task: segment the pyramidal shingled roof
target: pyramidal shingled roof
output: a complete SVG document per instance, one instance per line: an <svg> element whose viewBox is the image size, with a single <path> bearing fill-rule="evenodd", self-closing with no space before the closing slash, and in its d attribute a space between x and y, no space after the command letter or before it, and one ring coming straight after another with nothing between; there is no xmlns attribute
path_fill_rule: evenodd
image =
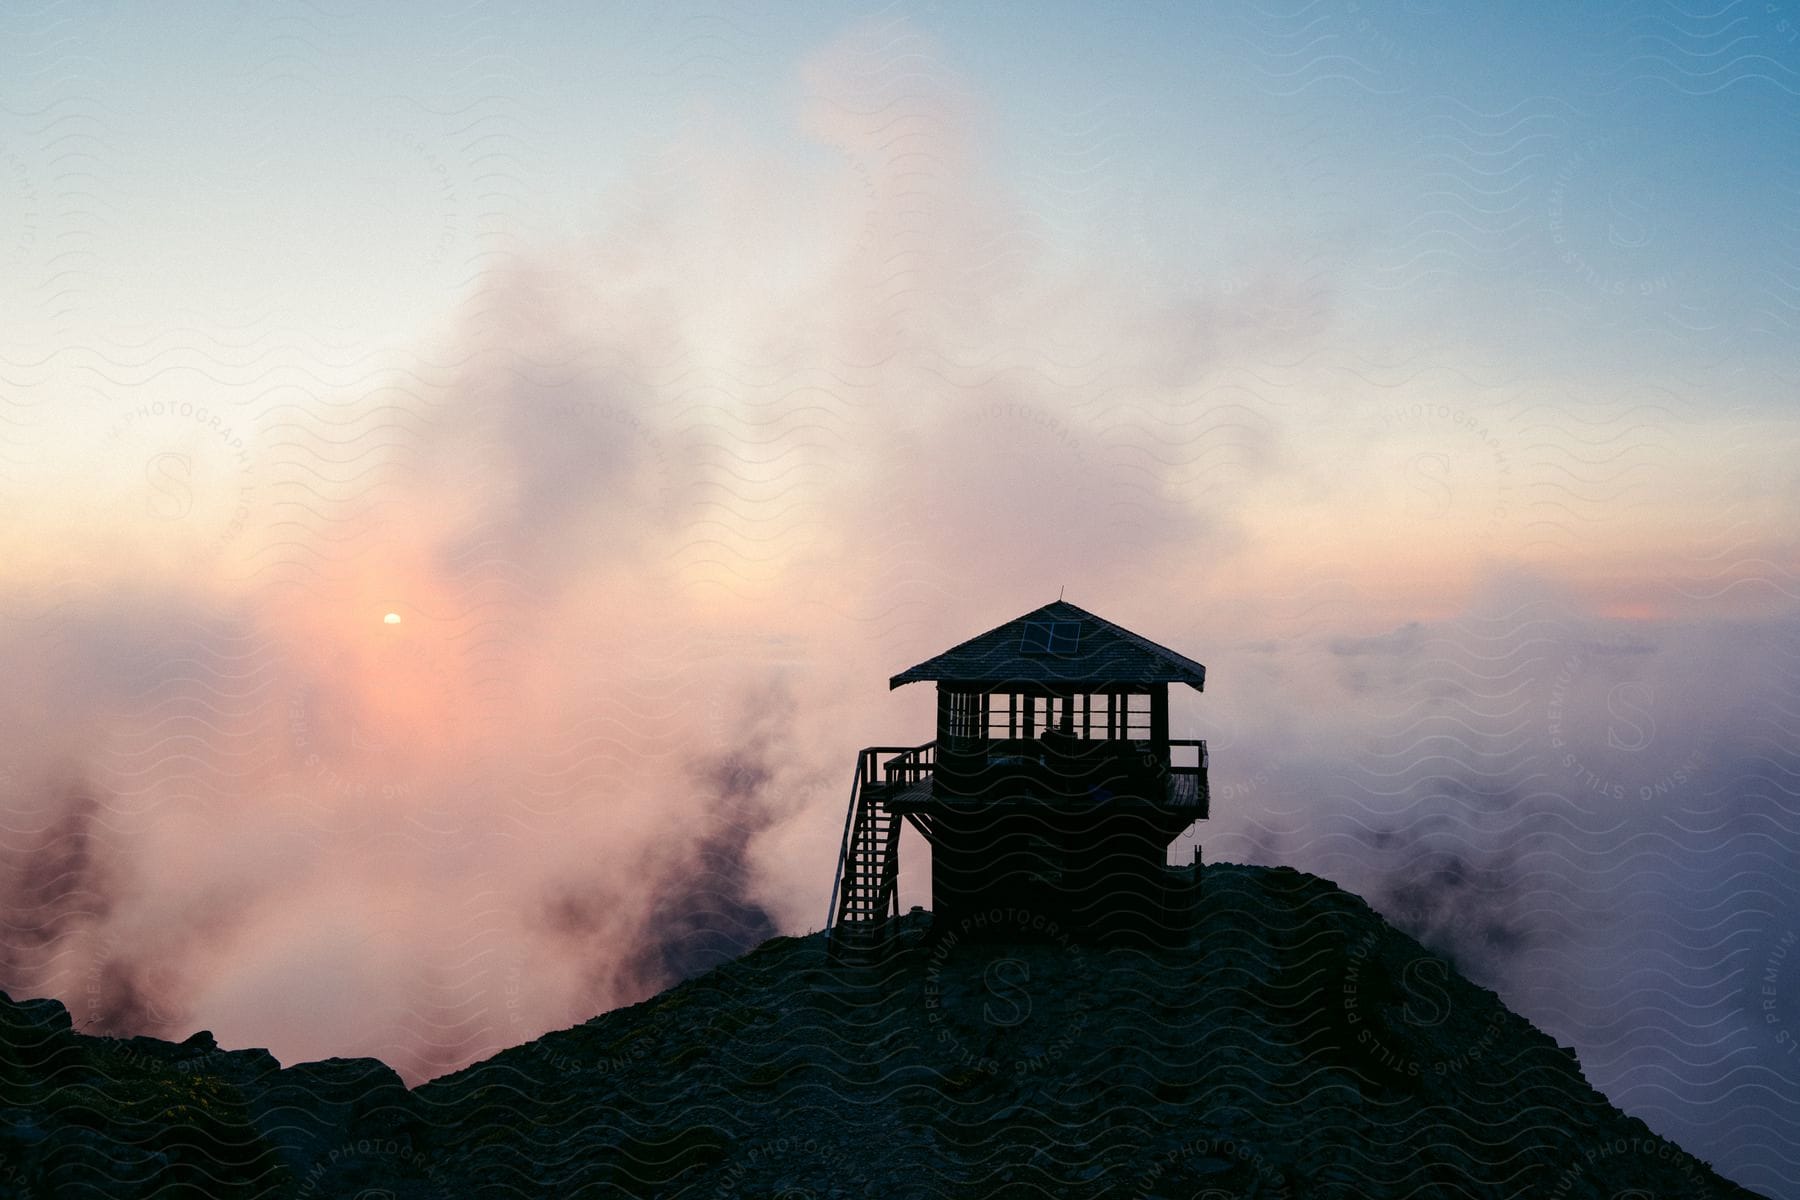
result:
<svg viewBox="0 0 1800 1200"><path fill-rule="evenodd" d="M1073 684L1140 683L1185 683L1200 691L1204 688L1205 666L1063 600L1058 600L991 629L890 678L890 689L916 681L932 680L968 684L1032 683Z"/></svg>

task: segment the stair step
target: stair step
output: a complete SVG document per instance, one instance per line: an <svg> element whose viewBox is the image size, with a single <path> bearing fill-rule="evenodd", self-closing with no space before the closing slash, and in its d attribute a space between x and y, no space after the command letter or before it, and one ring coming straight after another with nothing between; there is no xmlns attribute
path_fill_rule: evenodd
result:
<svg viewBox="0 0 1800 1200"><path fill-rule="evenodd" d="M840 900L837 921L871 930L879 928L888 917L897 877L895 856L901 817L886 806L885 801L897 788L896 784L876 781L860 785L854 804L851 836L839 882Z"/></svg>

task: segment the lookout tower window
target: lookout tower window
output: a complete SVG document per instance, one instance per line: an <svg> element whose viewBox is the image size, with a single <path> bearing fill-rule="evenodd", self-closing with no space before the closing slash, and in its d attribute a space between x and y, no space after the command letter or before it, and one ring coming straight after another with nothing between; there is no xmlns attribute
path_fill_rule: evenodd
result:
<svg viewBox="0 0 1800 1200"><path fill-rule="evenodd" d="M969 718L978 722L966 735L994 740L1038 737L1051 728L1082 739L1148 741L1152 736L1151 697L1143 692L1108 692L1049 697L1024 694L995 694L985 697L986 706ZM949 730L961 729L954 704L949 711Z"/></svg>
<svg viewBox="0 0 1800 1200"><path fill-rule="evenodd" d="M1079 646L1080 623L1072 621L1029 621L1024 624L1021 635L1020 652L1024 656L1043 657L1069 657L1076 654Z"/></svg>
<svg viewBox="0 0 1800 1200"><path fill-rule="evenodd" d="M1141 693L1124 693L1109 696L1109 725L1114 731L1108 735L1123 740L1149 740L1152 735L1151 704L1149 696Z"/></svg>
<svg viewBox="0 0 1800 1200"><path fill-rule="evenodd" d="M944 732L946 737L953 740L976 740L982 737L987 705L987 696L981 693L963 692L949 692L946 697Z"/></svg>

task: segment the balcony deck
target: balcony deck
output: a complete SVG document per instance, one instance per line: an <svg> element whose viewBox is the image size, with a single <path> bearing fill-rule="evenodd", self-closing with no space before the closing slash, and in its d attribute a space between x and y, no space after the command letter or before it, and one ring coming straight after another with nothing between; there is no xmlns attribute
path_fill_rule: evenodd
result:
<svg viewBox="0 0 1800 1200"><path fill-rule="evenodd" d="M993 805L1065 805L1074 799L1066 788L1056 787L1057 771L1048 756L1017 753L1022 747L995 745L983 757L986 765L975 770L1000 795L980 797L939 786L936 742L904 752L882 764L884 801L899 813L928 813L932 810ZM1194 819L1206 819L1210 805L1206 746L1202 740L1171 741L1171 753L1194 759L1190 764L1153 765L1146 779L1122 779L1120 793L1096 787L1087 794L1094 800L1123 807L1153 807L1191 813ZM1130 790L1132 783L1153 785L1159 775L1163 781L1161 794L1155 798Z"/></svg>

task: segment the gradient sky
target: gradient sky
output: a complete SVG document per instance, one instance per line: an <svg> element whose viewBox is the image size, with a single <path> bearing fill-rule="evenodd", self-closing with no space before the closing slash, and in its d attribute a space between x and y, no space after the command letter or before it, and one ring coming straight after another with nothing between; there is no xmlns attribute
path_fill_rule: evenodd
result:
<svg viewBox="0 0 1800 1200"><path fill-rule="evenodd" d="M651 992L767 936L821 925L855 749L929 737L929 689L884 690L889 674L1067 590L1067 598L1208 663L1208 693L1179 700L1176 732L1211 740L1215 802L1202 857L1300 866L1352 887L1567 1045L1613 1101L1753 1188L1800 1197L1799 923L1800 531L1800 11L1790 5L1571 5L1501 13L1425 0L1220 6L539 6L70 4L0 13L0 540L0 794L6 797L0 987L63 997L81 1027L268 1045L283 1059L374 1053L416 1081ZM921 846L907 846L905 902L927 902Z"/></svg>

